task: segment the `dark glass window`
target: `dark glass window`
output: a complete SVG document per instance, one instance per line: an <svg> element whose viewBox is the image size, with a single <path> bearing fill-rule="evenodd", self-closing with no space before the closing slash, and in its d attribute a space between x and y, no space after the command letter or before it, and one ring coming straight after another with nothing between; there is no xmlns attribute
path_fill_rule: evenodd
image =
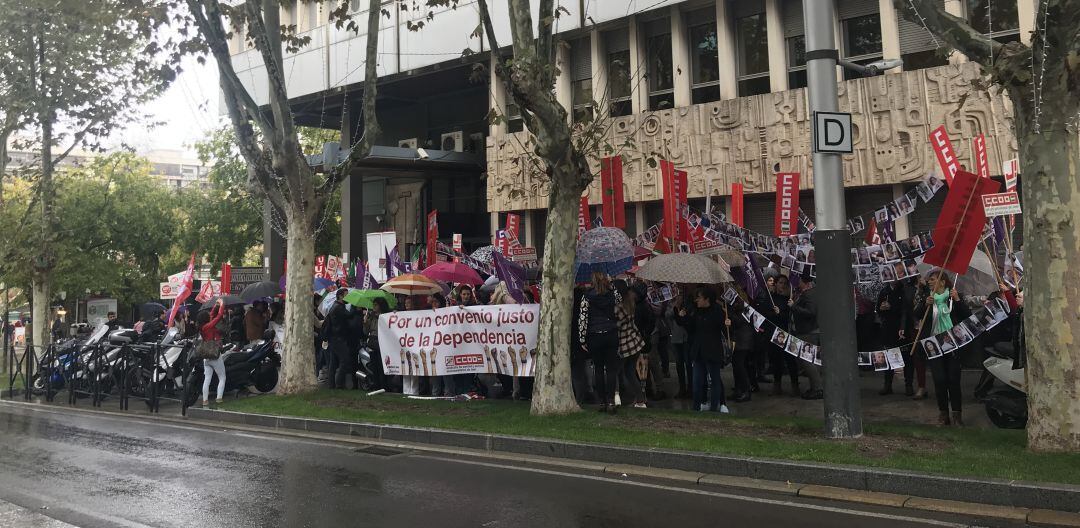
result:
<svg viewBox="0 0 1080 528"><path fill-rule="evenodd" d="M789 89L803 88L807 86L807 77L805 51L805 37L801 35L786 38Z"/></svg>
<svg viewBox="0 0 1080 528"><path fill-rule="evenodd" d="M674 106L673 93L673 62L671 36L670 32L658 32L646 38L647 78L649 93L649 110L657 110ZM670 22L666 19L654 21L649 24L649 29L670 27Z"/></svg>
<svg viewBox="0 0 1080 528"><path fill-rule="evenodd" d="M507 131L511 133L516 132L521 132L524 128L520 107L516 104L512 102L507 102L506 109Z"/></svg>
<svg viewBox="0 0 1080 528"><path fill-rule="evenodd" d="M845 57L855 58L870 55L880 56L882 49L882 41L880 19L877 13L844 20L845 42Z"/></svg>
<svg viewBox="0 0 1080 528"><path fill-rule="evenodd" d="M770 88L768 73L769 68L766 18L764 12L738 19L736 23L738 46L739 96L755 95L769 92Z"/></svg>
<svg viewBox="0 0 1080 528"><path fill-rule="evenodd" d="M992 33L995 38L1001 33L1010 33L1015 32L1019 29L1018 12L1018 6L1016 2L984 0L966 0L969 23L976 31L983 34ZM990 8L989 14L987 8L988 4Z"/></svg>
<svg viewBox="0 0 1080 528"><path fill-rule="evenodd" d="M608 78L609 104L612 117L631 114L631 109L622 114L624 108L630 109L631 105L630 97L631 93L629 50L608 53Z"/></svg>
<svg viewBox="0 0 1080 528"><path fill-rule="evenodd" d="M697 104L720 99L719 84L720 72L719 68L716 25L714 20L708 23L689 27L692 74L692 103Z"/></svg>

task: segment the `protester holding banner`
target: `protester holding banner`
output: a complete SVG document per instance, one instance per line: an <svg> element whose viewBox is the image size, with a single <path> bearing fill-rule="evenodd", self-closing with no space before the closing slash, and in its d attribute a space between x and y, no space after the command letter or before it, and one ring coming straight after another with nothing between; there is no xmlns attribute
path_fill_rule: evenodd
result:
<svg viewBox="0 0 1080 528"><path fill-rule="evenodd" d="M800 276L799 289L799 294L788 301L791 310L792 322L791 328L792 334L802 341L814 345L819 345L818 308L817 293L814 288L814 279L808 275ZM802 399L822 399L823 395L822 390L820 368L818 364L804 362L803 365L810 383L810 388L802 395Z"/></svg>
<svg viewBox="0 0 1080 528"><path fill-rule="evenodd" d="M736 284L732 286L738 294L737 300L728 308L728 318L732 323L730 328L731 340L734 344L734 350L732 364L735 385L733 396L735 402L745 402L751 400L751 381L750 376L756 337L755 327L743 317L736 315L742 313L744 307L750 304L746 293L740 285Z"/></svg>
<svg viewBox="0 0 1080 528"><path fill-rule="evenodd" d="M583 296L580 306L578 325L579 342L592 359L595 372L595 381L601 406L600 411L614 414L616 410L614 398L622 361L618 354L619 338L616 314L616 306L619 300L612 289L609 276L601 272L593 272L592 277L592 288Z"/></svg>
<svg viewBox="0 0 1080 528"><path fill-rule="evenodd" d="M888 349L899 347L904 361L904 372L905 394L909 396L914 396L914 365L907 347L902 346L910 337L911 316L910 301L906 298L904 281L894 281L887 284L879 294L876 304L876 310L880 321L882 344L883 348ZM879 395L888 395L893 393L894 369L889 369L884 372L884 386Z"/></svg>
<svg viewBox="0 0 1080 528"><path fill-rule="evenodd" d="M688 347L690 355L693 359L693 410L704 410L706 390L710 396L709 411L728 413L721 373L729 348L724 331L727 319L721 307L717 304L715 291L710 288L699 288L694 295L694 307L691 311L684 307L680 307L677 320L687 330L689 341Z"/></svg>
<svg viewBox="0 0 1080 528"><path fill-rule="evenodd" d="M961 375L962 369L958 346L956 350L928 360L934 383L940 415L938 424L963 426L962 413ZM967 318L970 313L966 306L960 300L960 296L946 273L939 269L929 272L926 279L931 293L925 302L930 311L928 315L930 332L926 335L936 335L951 331L954 325ZM952 414L950 419L950 405Z"/></svg>
<svg viewBox="0 0 1080 528"><path fill-rule="evenodd" d="M769 342L770 337L761 332L758 336L757 350L767 352L772 373L773 395L782 395L782 379L785 369L790 377L793 395L800 395L798 372L798 366L796 358L773 346ZM779 328L787 330L790 322L790 313L788 303L789 297L778 290L777 281L772 275L765 279L766 288L760 291L753 305L754 309L765 316L768 321Z"/></svg>

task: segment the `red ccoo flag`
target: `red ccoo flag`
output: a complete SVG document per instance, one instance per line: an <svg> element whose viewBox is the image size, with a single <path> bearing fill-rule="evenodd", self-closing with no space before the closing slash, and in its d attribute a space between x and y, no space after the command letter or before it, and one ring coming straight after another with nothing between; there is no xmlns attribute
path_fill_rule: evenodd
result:
<svg viewBox="0 0 1080 528"><path fill-rule="evenodd" d="M731 223L739 227L743 227L744 217L744 200L743 196L744 190L742 183L732 183L732 191L731 195L732 203L732 212Z"/></svg>
<svg viewBox="0 0 1080 528"><path fill-rule="evenodd" d="M797 235L799 214L799 181L800 173L777 173L774 231L774 235L778 237Z"/></svg>

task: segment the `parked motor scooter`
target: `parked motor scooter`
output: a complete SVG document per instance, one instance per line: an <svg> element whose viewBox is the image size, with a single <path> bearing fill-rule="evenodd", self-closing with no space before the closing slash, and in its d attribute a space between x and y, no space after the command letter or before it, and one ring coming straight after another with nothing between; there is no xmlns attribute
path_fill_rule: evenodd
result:
<svg viewBox="0 0 1080 528"><path fill-rule="evenodd" d="M366 391L371 391L380 388L381 381L377 379L377 375L374 369L381 366L375 364L374 352L367 346L361 346L358 352L358 368L355 373L359 389Z"/></svg>
<svg viewBox="0 0 1080 528"><path fill-rule="evenodd" d="M252 388L259 392L268 392L274 389L278 383L279 369L281 365L281 357L275 349L273 331L268 330L260 340L254 341L243 347L226 346L221 355L226 371L226 392ZM189 361L190 370L187 377L185 402L188 407L194 405L200 397L205 374L202 361L192 357ZM211 388L216 389L216 374L211 380Z"/></svg>
<svg viewBox="0 0 1080 528"><path fill-rule="evenodd" d="M999 428L1014 429L1024 429L1028 418L1027 407L1025 368L1014 369L1014 358L997 349L987 348L991 355L983 363L984 367L997 379L1005 384L1001 387L996 387L989 392L985 398L985 408L990 421Z"/></svg>

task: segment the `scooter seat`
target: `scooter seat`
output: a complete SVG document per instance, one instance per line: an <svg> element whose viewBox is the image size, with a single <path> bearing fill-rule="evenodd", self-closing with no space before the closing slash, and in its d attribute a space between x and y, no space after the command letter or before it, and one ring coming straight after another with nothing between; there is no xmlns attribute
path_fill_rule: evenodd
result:
<svg viewBox="0 0 1080 528"><path fill-rule="evenodd" d="M1015 351L1012 342L997 342L991 347L987 347L987 351L991 354L998 357L1006 359L1011 359L1015 357Z"/></svg>

